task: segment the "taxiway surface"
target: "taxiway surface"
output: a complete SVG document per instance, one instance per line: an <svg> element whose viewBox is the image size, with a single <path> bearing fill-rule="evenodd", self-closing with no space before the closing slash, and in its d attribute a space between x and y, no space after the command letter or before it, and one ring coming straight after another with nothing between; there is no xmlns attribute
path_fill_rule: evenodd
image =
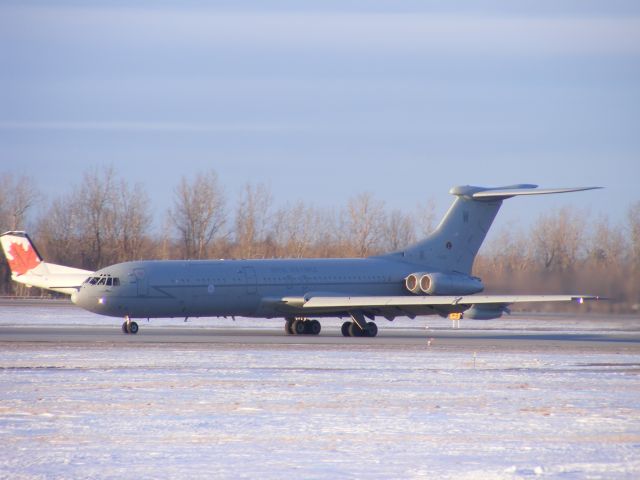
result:
<svg viewBox="0 0 640 480"><path fill-rule="evenodd" d="M442 328L438 329L388 329L375 338L346 338L333 329L318 336L304 335L287 335L278 328L260 329L230 327L226 328L209 328L185 326L171 327L143 327L137 335L125 335L117 327L91 326L38 326L0 326L0 343L41 343L62 344L66 343L83 344L108 343L114 346L130 347L137 344L156 344L168 346L175 344L234 344L257 345L288 345L367 346L371 348L400 348L408 346L423 346L436 349L491 351L509 351L516 350L539 351L611 352L640 353L640 332L634 331L561 332L554 331L488 330L475 330Z"/></svg>

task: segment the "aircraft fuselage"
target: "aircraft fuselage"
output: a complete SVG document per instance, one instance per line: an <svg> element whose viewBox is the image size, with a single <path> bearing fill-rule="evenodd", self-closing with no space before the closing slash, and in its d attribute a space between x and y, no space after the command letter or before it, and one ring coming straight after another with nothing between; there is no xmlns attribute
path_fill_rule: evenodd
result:
<svg viewBox="0 0 640 480"><path fill-rule="evenodd" d="M356 296L361 295L412 295L404 289L404 277L422 268L410 263L398 262L383 258L361 259L307 259L261 260L175 261L145 261L116 264L96 272L91 278L106 278L93 283L85 282L73 299L75 303L88 310L105 315L136 318L161 317L237 316L260 317L298 316L304 313L291 305L283 306L269 300L308 295Z"/></svg>

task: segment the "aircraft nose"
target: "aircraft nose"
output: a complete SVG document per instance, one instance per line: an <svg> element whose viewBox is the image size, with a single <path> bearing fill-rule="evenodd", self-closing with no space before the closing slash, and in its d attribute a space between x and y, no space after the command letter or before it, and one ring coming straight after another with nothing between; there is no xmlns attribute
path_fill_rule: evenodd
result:
<svg viewBox="0 0 640 480"><path fill-rule="evenodd" d="M87 292L87 288L81 287L79 290L71 295L71 301L76 305L86 310L91 311L95 311L95 305L96 301L94 297Z"/></svg>

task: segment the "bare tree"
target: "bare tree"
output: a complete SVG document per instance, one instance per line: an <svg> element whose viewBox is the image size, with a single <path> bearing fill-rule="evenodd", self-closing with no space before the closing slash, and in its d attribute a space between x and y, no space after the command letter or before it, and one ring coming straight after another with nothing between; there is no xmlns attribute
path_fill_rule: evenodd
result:
<svg viewBox="0 0 640 480"><path fill-rule="evenodd" d="M627 215L631 249L631 259L636 269L640 269L640 201L637 201L629 207Z"/></svg>
<svg viewBox="0 0 640 480"><path fill-rule="evenodd" d="M41 217L38 223L37 234L38 242L47 258L51 262L65 265L81 267L85 266L83 260L83 228L81 224L80 206L73 194L68 194L55 199Z"/></svg>
<svg viewBox="0 0 640 480"><path fill-rule="evenodd" d="M8 172L0 174L0 233L9 230L22 230L27 229L27 222L29 218L29 213L40 198L40 194L32 178L25 176L16 177L12 174ZM25 292L25 287L12 284L10 274L10 270L3 255L1 255L0 264L0 290L10 292L12 291Z"/></svg>
<svg viewBox="0 0 640 480"><path fill-rule="evenodd" d="M105 168L93 171L88 171L84 174L81 185L74 193L74 199L77 203L80 219L79 226L83 240L84 264L90 268L98 268L114 262L116 250L115 239L117 235L117 209L116 205L117 187L115 172L113 167L105 167Z"/></svg>
<svg viewBox="0 0 640 480"><path fill-rule="evenodd" d="M580 219L586 215L577 215L566 208L562 208L556 212L544 215L533 225L531 238L534 253L544 269L564 271L570 269L576 262L583 244L584 222Z"/></svg>
<svg viewBox="0 0 640 480"><path fill-rule="evenodd" d="M119 261L138 259L140 257L144 242L151 223L152 218L148 208L149 202L148 196L142 185L137 184L131 189L123 179L119 185L118 191L115 198L116 206L116 232L117 253Z"/></svg>
<svg viewBox="0 0 640 480"><path fill-rule="evenodd" d="M191 258L200 259L206 257L209 245L220 232L226 220L225 207L226 202L224 193L218 182L218 177L215 171L211 170L197 175L190 183L184 176L174 192L174 203L169 212L173 224L180 234L183 247L182 252L184 258Z"/></svg>
<svg viewBox="0 0 640 480"><path fill-rule="evenodd" d="M316 208L301 201L299 201L293 205L278 209L274 214L273 229L273 236L279 248L278 256L299 258L304 257L319 257L336 256L336 237L335 232L339 229L336 227L335 216L332 212Z"/></svg>
<svg viewBox="0 0 640 480"><path fill-rule="evenodd" d="M291 206L288 206L277 210L274 215L274 236L276 241L280 248L279 257L289 257L298 258L310 256L310 252L315 236L314 226L315 216L312 208L300 201Z"/></svg>
<svg viewBox="0 0 640 480"><path fill-rule="evenodd" d="M268 229L271 218L271 210L273 199L270 189L264 184L253 185L248 182L244 187L237 207L235 219L235 234L237 250L237 256L245 258L251 258L256 256L259 251L260 244L266 242L270 233Z"/></svg>
<svg viewBox="0 0 640 480"><path fill-rule="evenodd" d="M383 227L383 242L382 249L389 251L395 251L407 246L414 242L416 238L414 224L414 220L410 215L406 214L399 210L393 210L386 218Z"/></svg>
<svg viewBox="0 0 640 480"><path fill-rule="evenodd" d="M437 205L434 198L430 197L424 204L418 204L416 215L417 220L418 234L421 237L425 237L432 233L436 226L436 209Z"/></svg>
<svg viewBox="0 0 640 480"><path fill-rule="evenodd" d="M621 229L610 227L608 217L602 216L593 223L592 228L593 232L587 246L588 252L588 260L595 266L600 266L606 268L614 268L622 266L625 253L628 249L623 235Z"/></svg>
<svg viewBox="0 0 640 480"><path fill-rule="evenodd" d="M490 256L492 257L496 270L500 270L507 274L520 271L529 270L532 265L532 261L529 242L527 240L527 236L512 224L500 232L493 245Z"/></svg>
<svg viewBox="0 0 640 480"><path fill-rule="evenodd" d="M0 231L26 229L26 224L29 211L33 209L41 196L32 178L24 175L17 177L10 173L4 173L0 175Z"/></svg>
<svg viewBox="0 0 640 480"><path fill-rule="evenodd" d="M345 213L345 232L349 243L352 249L354 254L360 257L364 257L372 253L379 247L379 243L382 237L381 233L385 215L384 202L375 199L371 193L365 192L349 199Z"/></svg>
<svg viewBox="0 0 640 480"><path fill-rule="evenodd" d="M58 262L94 269L113 263L137 258L151 222L149 211L147 194L139 184L132 190L125 181L117 178L112 167L86 172L80 185L67 194L54 200L39 222L39 235L48 254Z"/></svg>

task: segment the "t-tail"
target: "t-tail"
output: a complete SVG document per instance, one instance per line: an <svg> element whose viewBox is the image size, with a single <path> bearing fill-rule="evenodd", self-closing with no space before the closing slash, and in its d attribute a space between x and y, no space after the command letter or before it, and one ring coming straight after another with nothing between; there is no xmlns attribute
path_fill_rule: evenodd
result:
<svg viewBox="0 0 640 480"><path fill-rule="evenodd" d="M11 271L12 280L24 284L29 287L33 286L70 295L77 291L84 280L94 272L75 268L44 262L37 249L27 234L22 231L11 231L0 235L0 242Z"/></svg>
<svg viewBox="0 0 640 480"><path fill-rule="evenodd" d="M408 261L436 271L457 272L470 275L475 258L503 201L515 196L563 193L596 189L601 187L556 188L538 189L537 185L521 184L496 188L487 188L471 186L455 186L448 192L457 197L434 232L425 239L393 255L401 255Z"/></svg>

